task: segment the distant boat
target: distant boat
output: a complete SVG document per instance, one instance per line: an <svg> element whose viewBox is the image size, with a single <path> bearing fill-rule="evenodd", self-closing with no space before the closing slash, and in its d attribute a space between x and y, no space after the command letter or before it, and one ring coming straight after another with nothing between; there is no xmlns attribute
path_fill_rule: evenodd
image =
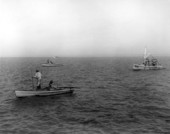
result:
<svg viewBox="0 0 170 134"><path fill-rule="evenodd" d="M63 66L63 64L49 64L45 63L41 65L44 67L56 67Z"/></svg>
<svg viewBox="0 0 170 134"><path fill-rule="evenodd" d="M157 59L152 57L152 56L149 55L151 54L147 54L146 49L145 47L144 57L143 62L143 64L135 64L133 65L133 69L134 71L147 70L158 70L165 69L158 61Z"/></svg>
<svg viewBox="0 0 170 134"><path fill-rule="evenodd" d="M50 60L48 58L47 62L42 64L43 67L56 67L63 66L63 64L58 64L54 63Z"/></svg>
<svg viewBox="0 0 170 134"><path fill-rule="evenodd" d="M56 95L67 94L71 94L75 91L71 88L77 88L75 87L59 87L53 90L46 90L46 88L45 88L41 90L36 90L38 91L34 90L30 90L24 91L16 90L15 93L16 97L24 97L39 96L43 96Z"/></svg>
<svg viewBox="0 0 170 134"><path fill-rule="evenodd" d="M59 56L55 56L52 58L61 58Z"/></svg>

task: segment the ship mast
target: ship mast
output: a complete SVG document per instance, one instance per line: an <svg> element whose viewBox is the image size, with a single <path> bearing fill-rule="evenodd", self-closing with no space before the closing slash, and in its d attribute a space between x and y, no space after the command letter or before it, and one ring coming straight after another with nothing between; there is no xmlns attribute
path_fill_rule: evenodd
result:
<svg viewBox="0 0 170 134"><path fill-rule="evenodd" d="M147 62L146 61L147 55L146 46L144 52L144 56L143 63Z"/></svg>

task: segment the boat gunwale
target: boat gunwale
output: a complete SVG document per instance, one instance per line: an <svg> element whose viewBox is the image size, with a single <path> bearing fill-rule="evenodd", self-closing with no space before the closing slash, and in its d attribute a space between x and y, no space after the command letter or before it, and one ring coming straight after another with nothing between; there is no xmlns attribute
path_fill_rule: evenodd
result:
<svg viewBox="0 0 170 134"><path fill-rule="evenodd" d="M57 95L64 94L73 93L74 91L74 90L70 88L68 89L62 89L50 90L52 91L48 90L36 90L38 91L34 90L15 90L15 93L16 97L25 97L40 96L46 96Z"/></svg>

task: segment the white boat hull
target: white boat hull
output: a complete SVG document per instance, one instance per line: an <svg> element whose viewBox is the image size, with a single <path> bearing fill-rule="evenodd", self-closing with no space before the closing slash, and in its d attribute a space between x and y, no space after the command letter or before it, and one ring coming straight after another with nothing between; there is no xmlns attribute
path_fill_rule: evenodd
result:
<svg viewBox="0 0 170 134"><path fill-rule="evenodd" d="M42 64L43 67L56 67L63 66L63 64Z"/></svg>
<svg viewBox="0 0 170 134"><path fill-rule="evenodd" d="M38 96L42 96L57 95L64 94L73 93L74 90L72 89L67 88L69 89L65 89L59 90L59 89L48 91L49 90L44 90L38 91L40 90L36 91L31 90L27 91L18 91L20 90L17 91L16 89L15 93L16 97L23 97Z"/></svg>
<svg viewBox="0 0 170 134"><path fill-rule="evenodd" d="M135 64L133 65L133 69L134 71L147 70L157 70L166 69L164 67L160 65L152 66L146 66L143 64Z"/></svg>

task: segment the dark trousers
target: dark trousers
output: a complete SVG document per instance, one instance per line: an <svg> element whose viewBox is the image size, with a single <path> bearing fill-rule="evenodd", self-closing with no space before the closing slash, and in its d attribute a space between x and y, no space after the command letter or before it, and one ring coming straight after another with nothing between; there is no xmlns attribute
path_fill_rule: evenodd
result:
<svg viewBox="0 0 170 134"><path fill-rule="evenodd" d="M41 89L41 85L39 85L38 84L37 89Z"/></svg>

